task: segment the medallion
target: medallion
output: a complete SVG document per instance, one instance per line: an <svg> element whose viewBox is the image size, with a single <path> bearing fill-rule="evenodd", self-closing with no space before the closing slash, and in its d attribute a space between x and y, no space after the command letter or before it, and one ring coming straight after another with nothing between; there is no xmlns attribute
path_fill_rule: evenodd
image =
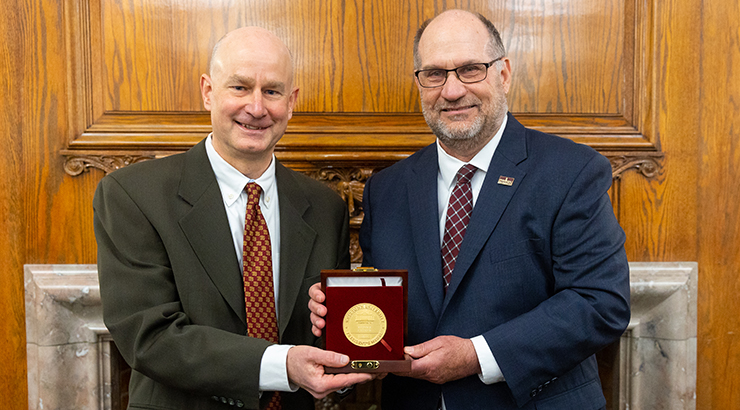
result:
<svg viewBox="0 0 740 410"><path fill-rule="evenodd" d="M343 322L343 327L344 333L347 339L356 346L365 347L372 346L382 340L385 335L387 328L387 323L386 318L382 310L376 306L370 303L359 303L350 308L345 314Z"/></svg>

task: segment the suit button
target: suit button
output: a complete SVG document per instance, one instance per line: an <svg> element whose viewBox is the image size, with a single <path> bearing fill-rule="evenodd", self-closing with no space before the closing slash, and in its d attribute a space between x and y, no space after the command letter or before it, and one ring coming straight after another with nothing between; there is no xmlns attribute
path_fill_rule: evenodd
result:
<svg viewBox="0 0 740 410"><path fill-rule="evenodd" d="M228 402L229 405L233 406L235 405L235 401L233 399L229 399Z"/></svg>
<svg viewBox="0 0 740 410"><path fill-rule="evenodd" d="M228 401L227 398L222 396L220 399L223 404L227 404Z"/></svg>
<svg viewBox="0 0 740 410"><path fill-rule="evenodd" d="M537 390L535 389L533 389L530 393L530 397L534 398L537 394Z"/></svg>
<svg viewBox="0 0 740 410"><path fill-rule="evenodd" d="M238 408L242 408L244 407L244 403L242 401L238 400L236 401L236 405Z"/></svg>

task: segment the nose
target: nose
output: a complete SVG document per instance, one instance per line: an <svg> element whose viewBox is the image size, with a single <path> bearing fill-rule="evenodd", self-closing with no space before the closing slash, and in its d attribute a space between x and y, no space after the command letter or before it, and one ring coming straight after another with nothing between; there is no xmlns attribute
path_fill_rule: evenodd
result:
<svg viewBox="0 0 740 410"><path fill-rule="evenodd" d="M467 89L463 83L459 79L455 73L455 72L448 72L448 77L445 83L442 87L441 94L442 97L449 101L455 101L463 97L467 91Z"/></svg>
<svg viewBox="0 0 740 410"><path fill-rule="evenodd" d="M266 112L264 104L263 97L261 90L256 89L247 97L248 99L243 109L254 118L260 118L266 115Z"/></svg>

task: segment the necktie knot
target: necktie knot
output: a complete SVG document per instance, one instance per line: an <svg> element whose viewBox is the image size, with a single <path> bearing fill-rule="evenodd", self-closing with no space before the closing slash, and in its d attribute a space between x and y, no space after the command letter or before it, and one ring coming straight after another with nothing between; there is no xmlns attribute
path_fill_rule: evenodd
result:
<svg viewBox="0 0 740 410"><path fill-rule="evenodd" d="M477 169L478 168L471 164L465 164L458 170L457 175L457 185L464 184L469 184L473 176Z"/></svg>
<svg viewBox="0 0 740 410"><path fill-rule="evenodd" d="M246 189L248 196L247 202L248 206L254 206L259 203L259 199L262 191L261 187L255 182L250 182L246 185Z"/></svg>

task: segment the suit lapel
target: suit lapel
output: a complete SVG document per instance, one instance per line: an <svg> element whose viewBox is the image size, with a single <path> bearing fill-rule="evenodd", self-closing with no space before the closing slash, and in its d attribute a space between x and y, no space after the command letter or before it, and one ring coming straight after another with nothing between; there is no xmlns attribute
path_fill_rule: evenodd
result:
<svg viewBox="0 0 740 410"><path fill-rule="evenodd" d="M409 177L407 183L413 242L415 247L418 266L420 270L419 274L422 280L436 317L440 316L443 298L443 290L441 256L439 236L439 227L437 199L437 182L438 166L436 144L433 144L420 153L419 159L409 172Z"/></svg>
<svg viewBox="0 0 740 410"><path fill-rule="evenodd" d="M280 212L280 234L281 248L279 286L279 304L278 309L279 335L283 334L291 316L304 278L311 253L317 234L314 229L305 222L303 216L310 205L301 188L289 171L277 161L276 166L276 179L278 186L278 192Z"/></svg>
<svg viewBox="0 0 740 410"><path fill-rule="evenodd" d="M525 128L509 114L507 126L493 157L477 200L461 247L447 292L443 307L444 310L457 289L460 283L471 267L498 223L500 218L527 173L518 168L518 164L525 160L527 155L526 151ZM500 177L514 178L512 186L498 183Z"/></svg>
<svg viewBox="0 0 740 410"><path fill-rule="evenodd" d="M205 150L204 139L187 153L178 194L193 207L179 222L183 232L208 275L238 317L246 324L246 317L241 270L238 264L220 190Z"/></svg>

